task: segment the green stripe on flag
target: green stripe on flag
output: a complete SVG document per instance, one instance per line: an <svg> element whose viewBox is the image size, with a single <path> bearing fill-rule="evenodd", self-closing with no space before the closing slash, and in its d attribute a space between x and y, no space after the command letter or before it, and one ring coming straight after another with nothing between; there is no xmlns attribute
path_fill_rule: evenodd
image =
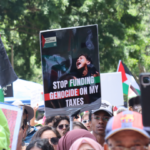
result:
<svg viewBox="0 0 150 150"><path fill-rule="evenodd" d="M128 95L129 85L124 83L122 83L123 87L123 94L124 94Z"/></svg>
<svg viewBox="0 0 150 150"><path fill-rule="evenodd" d="M140 90L136 89L136 91L137 91L140 96L141 94Z"/></svg>
<svg viewBox="0 0 150 150"><path fill-rule="evenodd" d="M94 77L94 83L100 83L100 77L98 76L96 77Z"/></svg>
<svg viewBox="0 0 150 150"><path fill-rule="evenodd" d="M125 83L122 83L123 87L123 94L124 94L128 95L129 85ZM140 95L141 94L140 90L136 89L136 90L139 94Z"/></svg>
<svg viewBox="0 0 150 150"><path fill-rule="evenodd" d="M4 96L3 91L4 90L0 89L0 102L4 102Z"/></svg>
<svg viewBox="0 0 150 150"><path fill-rule="evenodd" d="M53 43L45 43L44 48L55 47L57 46L57 43L55 42L51 42Z"/></svg>

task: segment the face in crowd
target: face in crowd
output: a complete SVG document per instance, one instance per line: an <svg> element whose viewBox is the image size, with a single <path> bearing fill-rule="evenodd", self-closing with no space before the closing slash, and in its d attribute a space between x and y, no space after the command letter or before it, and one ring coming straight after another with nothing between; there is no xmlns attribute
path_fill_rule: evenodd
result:
<svg viewBox="0 0 150 150"><path fill-rule="evenodd" d="M89 64L90 64L90 60L89 62L86 57L83 55L82 55L77 59L76 64L77 69L79 69L83 68Z"/></svg>
<svg viewBox="0 0 150 150"><path fill-rule="evenodd" d="M89 130L87 131L91 131L91 125L89 119L89 115L88 114L84 116L83 116L82 120L82 124Z"/></svg>
<svg viewBox="0 0 150 150"><path fill-rule="evenodd" d="M132 111L124 111L115 116L110 119L107 125L106 129L106 133L105 138L106 142L104 146L104 150L148 150L149 140L149 135L146 130L145 131L143 126L142 119L142 115L139 113Z"/></svg>
<svg viewBox="0 0 150 150"><path fill-rule="evenodd" d="M19 131L18 138L17 146L17 150L20 150L22 144L22 140L25 139L26 136L27 126L28 113L26 109L24 109L23 116L22 115L23 119L22 125Z"/></svg>
<svg viewBox="0 0 150 150"><path fill-rule="evenodd" d="M63 136L65 134L66 130L69 126L69 122L66 120L61 120L58 125L57 128L56 128L60 135Z"/></svg>
<svg viewBox="0 0 150 150"><path fill-rule="evenodd" d="M91 128L93 132L94 135L98 135L105 136L105 130L107 123L110 118L110 116L107 112L100 110L102 111L94 112L96 113L92 114L91 123Z"/></svg>
<svg viewBox="0 0 150 150"><path fill-rule="evenodd" d="M52 128L48 126L44 126L36 132L32 138L31 141L32 142L37 139L39 138L44 139L48 139L49 143L54 147L54 150L58 149L57 148L58 141L60 137L60 136L57 130Z"/></svg>
<svg viewBox="0 0 150 150"><path fill-rule="evenodd" d="M127 131L121 131L115 134L111 137L109 138L107 143L105 147L105 150L125 150L126 148L132 150L148 150L149 139L144 136L141 134L135 131L129 130L125 130Z"/></svg>
<svg viewBox="0 0 150 150"><path fill-rule="evenodd" d="M55 150L56 150L57 145L51 142L54 142L52 140L58 139L57 138L57 137L55 133L51 130L48 130L42 133L44 134L41 135L41 139L48 139L50 143L51 144L52 144ZM57 142L58 142L58 141L57 140Z"/></svg>
<svg viewBox="0 0 150 150"><path fill-rule="evenodd" d="M29 143L29 144L26 149L27 150L54 150L54 149L47 139L37 139L34 141Z"/></svg>

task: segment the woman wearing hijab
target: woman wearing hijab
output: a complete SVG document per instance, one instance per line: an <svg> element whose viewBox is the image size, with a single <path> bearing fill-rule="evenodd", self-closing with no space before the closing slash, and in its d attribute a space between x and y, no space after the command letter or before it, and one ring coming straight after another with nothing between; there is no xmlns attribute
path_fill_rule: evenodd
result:
<svg viewBox="0 0 150 150"><path fill-rule="evenodd" d="M102 146L98 143L92 139L90 138L82 137L84 138L80 138L75 141L72 145L69 150L83 150L87 149L92 150L103 150Z"/></svg>
<svg viewBox="0 0 150 150"><path fill-rule="evenodd" d="M96 140L96 139L90 132L83 129L77 129L75 130L74 130L67 132L67 134L62 137L59 141L58 143L57 150L69 150L72 144L78 139L84 137L90 138L94 140L95 142Z"/></svg>

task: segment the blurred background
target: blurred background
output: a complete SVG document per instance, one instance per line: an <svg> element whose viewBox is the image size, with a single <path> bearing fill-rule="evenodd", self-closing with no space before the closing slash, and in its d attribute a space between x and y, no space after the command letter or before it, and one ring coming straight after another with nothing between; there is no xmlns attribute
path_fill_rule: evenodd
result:
<svg viewBox="0 0 150 150"><path fill-rule="evenodd" d="M52 29L76 26L80 26L94 24L98 24L99 45L100 65L101 73L106 72L113 72L117 70L118 62L121 59L134 74L133 75L138 82L139 73L144 72L150 72L150 23L150 0L0 0L0 34L10 60L13 67L16 73L19 78L40 83L42 83L42 75L39 40L39 31L48 29Z"/></svg>

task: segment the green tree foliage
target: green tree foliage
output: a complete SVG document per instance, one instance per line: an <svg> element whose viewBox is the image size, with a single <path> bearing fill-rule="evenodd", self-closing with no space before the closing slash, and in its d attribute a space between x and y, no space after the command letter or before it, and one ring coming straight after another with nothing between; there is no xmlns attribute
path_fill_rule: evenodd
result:
<svg viewBox="0 0 150 150"><path fill-rule="evenodd" d="M124 61L129 67L137 79L139 73L145 71L150 71L150 42L149 33L150 35L149 26L149 0L1 0L0 5L0 32L2 36L2 39L6 47L8 55L11 59L11 51L13 48L14 54L14 67L15 71L19 77L28 80L32 80L36 82L42 82L41 64L39 40L39 31L49 29L77 26L87 25L92 24L98 24L99 43L100 65L101 72L107 72L116 71L118 63L120 59Z"/></svg>

